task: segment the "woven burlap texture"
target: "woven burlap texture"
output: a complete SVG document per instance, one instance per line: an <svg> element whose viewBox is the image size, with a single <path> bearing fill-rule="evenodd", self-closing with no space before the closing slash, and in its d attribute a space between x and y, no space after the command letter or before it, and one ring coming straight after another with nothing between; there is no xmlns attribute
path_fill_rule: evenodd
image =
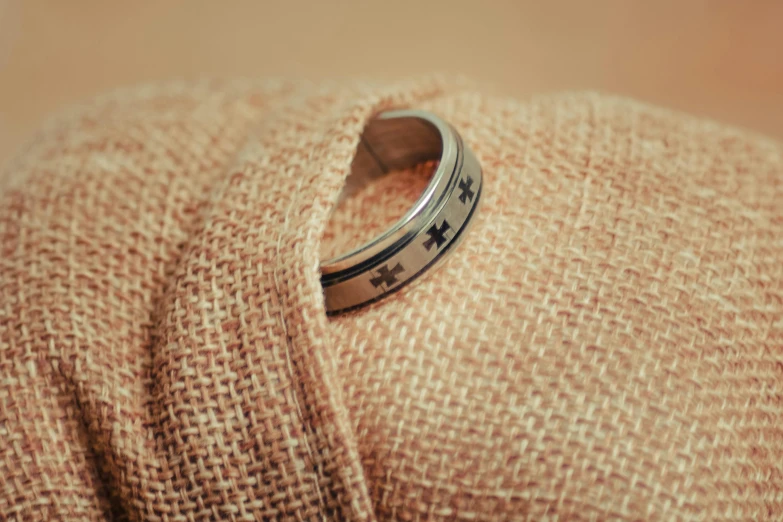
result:
<svg viewBox="0 0 783 522"><path fill-rule="evenodd" d="M0 209L0 518L12 520L449 520L482 521L539 519L756 520L783 518L783 148L763 137L623 99L590 94L563 94L520 102L482 94L480 89L436 79L409 83L313 86L282 82L216 82L141 88L115 93L53 120L6 170ZM443 266L416 283L366 309L327 319L319 281L318 260L373 235L403 212L424 185L432 165L390 175L360 192L333 213L363 126L375 113L398 106L431 110L454 124L484 166L483 205L466 240Z"/></svg>

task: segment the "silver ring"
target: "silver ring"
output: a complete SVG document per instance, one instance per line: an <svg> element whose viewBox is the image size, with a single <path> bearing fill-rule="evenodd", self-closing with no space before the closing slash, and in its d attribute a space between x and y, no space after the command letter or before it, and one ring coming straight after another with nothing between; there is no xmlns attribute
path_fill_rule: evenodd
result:
<svg viewBox="0 0 783 522"><path fill-rule="evenodd" d="M411 209L393 226L378 237L356 249L320 264L327 313L342 312L368 304L400 289L442 261L462 239L478 207L482 186L482 171L478 161L452 126L431 113L415 110L384 112L365 127L353 164L354 173L372 178L394 170L405 169L426 161L439 160L438 166L429 184Z"/></svg>

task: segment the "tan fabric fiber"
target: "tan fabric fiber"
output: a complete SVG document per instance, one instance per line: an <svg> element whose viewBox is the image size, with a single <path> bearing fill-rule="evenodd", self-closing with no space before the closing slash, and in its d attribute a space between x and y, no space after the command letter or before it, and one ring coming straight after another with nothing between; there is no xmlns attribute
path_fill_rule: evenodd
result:
<svg viewBox="0 0 783 522"><path fill-rule="evenodd" d="M52 121L5 171L0 208L0 520L408 520L783 520L783 147L762 137L622 99L592 94L561 94L524 102L493 98L474 88L435 80L394 85L314 85L238 82L139 88L116 93ZM370 238L404 212L426 183L432 164L386 176L335 208L362 128L373 114L396 106L431 110L456 125L485 168L483 205L470 234L448 262L425 278L366 309L327 319L319 283L318 260Z"/></svg>

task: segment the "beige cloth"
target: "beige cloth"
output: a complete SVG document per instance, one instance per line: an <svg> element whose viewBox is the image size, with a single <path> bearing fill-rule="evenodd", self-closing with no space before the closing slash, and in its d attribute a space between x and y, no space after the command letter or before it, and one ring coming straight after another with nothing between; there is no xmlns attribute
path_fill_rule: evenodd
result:
<svg viewBox="0 0 783 522"><path fill-rule="evenodd" d="M751 134L630 101L590 94L566 94L522 102L498 99L438 80L384 87L372 84L318 87L279 83L215 83L130 90L107 97L51 123L9 169L0 205L0 519L288 520L522 520L526 519L779 520L783 513L783 150L779 144ZM467 239L440 270L369 308L327 319L319 282L318 259L379 232L414 199L432 165L384 178L347 202L329 221L363 126L375 112L404 105L433 111L456 125L480 160L486 177L482 209Z"/></svg>

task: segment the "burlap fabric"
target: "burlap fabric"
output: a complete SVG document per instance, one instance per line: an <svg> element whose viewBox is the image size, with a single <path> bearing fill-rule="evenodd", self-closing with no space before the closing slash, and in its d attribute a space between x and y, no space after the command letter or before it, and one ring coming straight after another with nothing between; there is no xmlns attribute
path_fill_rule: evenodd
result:
<svg viewBox="0 0 783 522"><path fill-rule="evenodd" d="M499 99L439 80L411 84L309 87L280 83L216 83L141 89L114 94L56 120L7 168L0 210L0 518L11 520L102 519L167 521L228 520L522 520L526 519L781 520L783 512L783 148L761 137L622 99L584 94L546 97L524 103ZM455 124L483 164L486 182L482 209L470 234L449 262L432 275L369 308L334 318L325 317L318 270L318 259L378 232L404 210L426 181L429 165L385 178L351 198L330 220L364 123L377 111L406 106L431 110Z"/></svg>

